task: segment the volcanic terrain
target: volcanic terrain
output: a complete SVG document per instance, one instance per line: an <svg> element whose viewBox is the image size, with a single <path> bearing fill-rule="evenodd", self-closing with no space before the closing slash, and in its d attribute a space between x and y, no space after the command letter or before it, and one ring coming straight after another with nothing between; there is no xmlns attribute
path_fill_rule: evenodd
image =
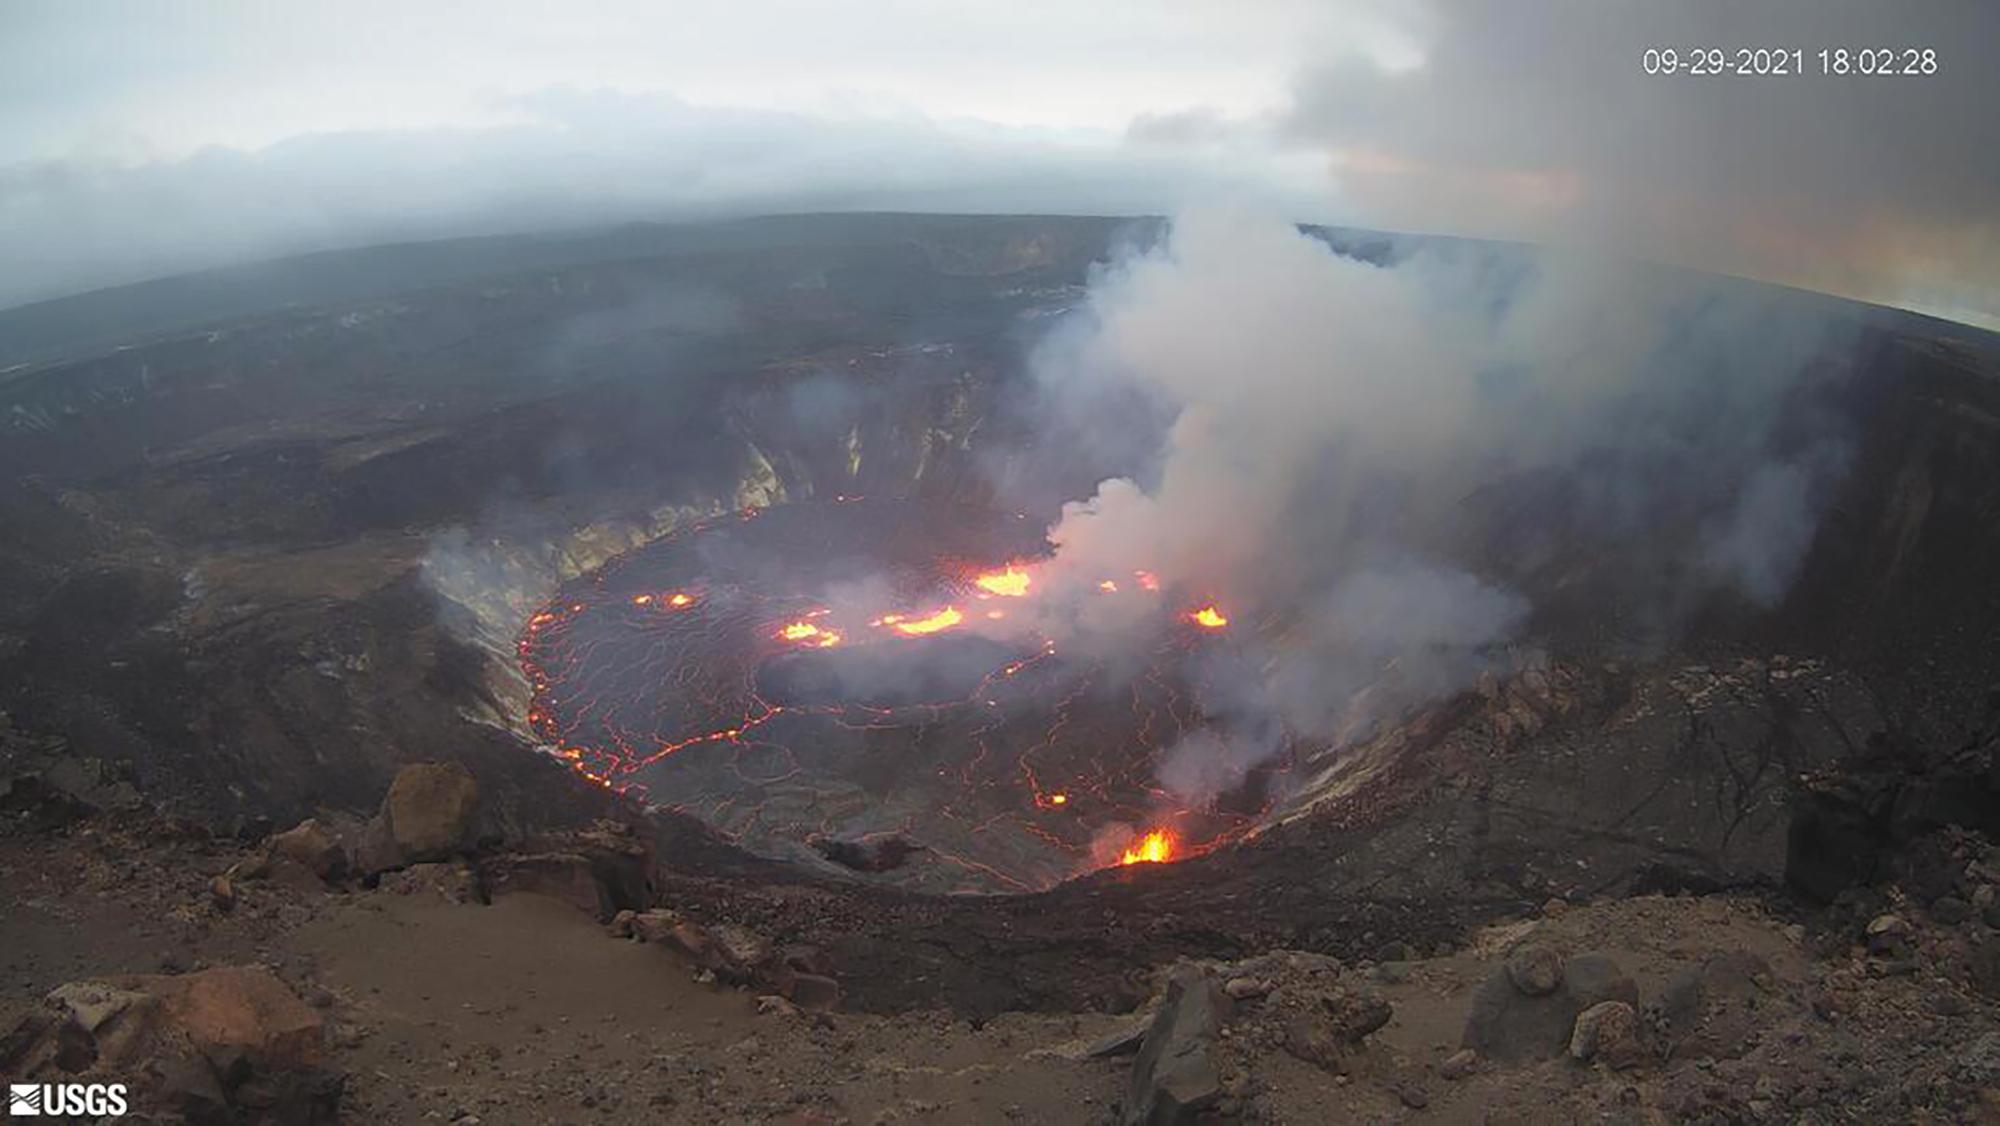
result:
<svg viewBox="0 0 2000 1126"><path fill-rule="evenodd" d="M1307 1122L1331 1103L1384 1119L1479 1107L1740 1120L1969 1120L1997 1104L2000 685L2000 340L1971 328L1815 296L1715 281L1842 329L1780 401L1770 446L1796 453L1824 430L1846 439L1791 579L1770 599L1682 583L1681 548L1712 533L1711 512L1666 504L1606 525L1584 519L1627 463L1593 450L1584 475L1496 468L1431 508L1366 497L1414 540L1524 599L1522 630L1444 692L1409 692L1412 660L1386 660L1357 695L1404 702L1277 748L1211 794L1163 784L1161 755L1216 720L1196 703L1230 659L1302 647L1294 622L1239 612L1228 591L1151 583L1139 566L1083 576L1082 596L1150 623L1140 660L1088 651L1044 627L1063 505L1144 464L1163 423L1144 399L1090 405L1088 426L1059 431L1029 370L1119 252L1162 237L1153 220L868 215L821 216L376 248L211 272L0 313L0 666L11 1011L27 1014L0 1061L56 1060L60 983L263 959L322 1012L351 1107L383 1121L473 1115L474 1085L432 1069L490 1066L516 1096L476 1113L503 1122L531 1097L588 1098L607 1115L695 1120L1093 1120L1153 1112L1162 1039L1087 1050L1136 1008L1191 1027L1215 1069L1206 1111ZM491 991L512 996L524 961L602 938L584 915L665 951L594 950L579 981L628 972L711 1031L656 1022L607 992L617 1031L549 1035L574 1008L438 985L455 1012L407 996L466 947L506 969ZM1700 1042L1647 1024L1645 1059L1569 1058L1570 1000L1620 1000L1704 1016ZM1524 250L1319 230L1342 258L1382 266L1424 247L1512 263ZM393 786L450 797L441 845L396 844ZM486 1015L576 1049L576 1060L498 1062L478 1033ZM215 1097L327 1105L322 1086L258 1093L275 1066L262 1058ZM1528 1060L1495 1045L1492 1013L1564 1027ZM141 919L161 935L82 958L74 928L121 929ZM1487 986L1552 951L1568 985ZM744 1061L810 1059L804 1097ZM571 901L574 917L508 904L511 892ZM399 958L362 964L358 944L394 943ZM432 1052L420 1030L450 1024L451 1052ZM936 1032L939 1063L909 1046Z"/></svg>

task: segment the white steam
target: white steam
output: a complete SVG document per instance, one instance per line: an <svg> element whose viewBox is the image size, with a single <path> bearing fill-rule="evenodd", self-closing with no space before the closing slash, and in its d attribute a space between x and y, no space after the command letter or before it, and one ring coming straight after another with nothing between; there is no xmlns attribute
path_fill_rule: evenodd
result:
<svg viewBox="0 0 2000 1126"><path fill-rule="evenodd" d="M1471 248L1402 248L1381 266L1346 257L1288 224L1230 212L1181 217L1164 241L1106 270L1093 287L1080 330L1054 334L1037 361L1055 404L1111 401L1078 388L1127 386L1172 412L1163 447L1144 471L1103 481L1089 498L1067 504L1049 534L1056 555L1043 570L1052 614L1035 624L1072 650L1100 656L1136 646L1159 620L1086 595L1105 577L1152 571L1169 603L1219 601L1232 619L1229 645L1204 651L1195 673L1208 726L1163 752L1158 780L1184 802L1205 802L1231 790L1293 737L1341 742L1416 706L1464 689L1529 642L1538 588L1550 570L1595 567L1615 549L1647 559L1613 577L1647 621L1671 621L1693 600L1726 586L1760 605L1780 600L1808 547L1829 482L1845 463L1840 434L1818 434L1803 451L1776 448L1781 405L1826 346L1824 319L1784 300L1690 276ZM1092 433L1106 421L1051 420L1050 433ZM1667 543L1659 552L1629 552L1626 540L1652 535ZM1495 509L1531 498L1518 520Z"/></svg>

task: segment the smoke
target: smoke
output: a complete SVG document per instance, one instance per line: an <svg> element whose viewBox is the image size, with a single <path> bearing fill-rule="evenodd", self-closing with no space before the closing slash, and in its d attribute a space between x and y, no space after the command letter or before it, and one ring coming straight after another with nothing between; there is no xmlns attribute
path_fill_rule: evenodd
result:
<svg viewBox="0 0 2000 1126"><path fill-rule="evenodd" d="M1824 363L1841 330L1807 300L1738 283L1575 256L1432 242L1399 244L1377 264L1340 254L1323 238L1247 212L1184 214L1157 245L1137 249L1099 276L1073 323L1050 337L1034 362L1058 409L1130 397L1163 405L1169 420L1134 475L1112 476L1064 508L1047 534L1055 555L1042 570L1045 616L1033 624L1067 650L1099 658L1152 645L1162 616L1090 594L1105 577L1153 572L1168 606L1217 602L1232 619L1227 645L1202 647L1191 671L1208 725L1163 753L1158 781L1183 801L1202 804L1227 793L1295 738L1339 743L1535 655L1549 638L1582 632L1561 615L1568 587L1587 589L1640 625L1634 644L1660 644L1691 608L1718 595L1768 607L1782 600L1847 456L1845 432L1800 404L1837 371ZM1108 420L1054 418L1049 433L1084 433Z"/></svg>
<svg viewBox="0 0 2000 1126"><path fill-rule="evenodd" d="M1980 53L2000 35L2000 10L1984 0L1759 0L1751 1L1550 0L1497 4L1474 0L1429 0L1404 12L1422 41L1420 62L1394 67L1356 53L1324 54L1301 70L1275 132L1324 153L1338 189L1361 221L1373 225L1582 246L1892 303L1989 324L2000 321L2000 278L1994 267L2000 220L2000 134L1995 133L1996 69ZM1696 49L1711 47L1733 67L1739 50L1781 52L1784 75L1688 74ZM1646 73L1645 52L1674 49L1684 64L1678 74ZM1821 49L1847 56L1847 73L1822 73Z"/></svg>

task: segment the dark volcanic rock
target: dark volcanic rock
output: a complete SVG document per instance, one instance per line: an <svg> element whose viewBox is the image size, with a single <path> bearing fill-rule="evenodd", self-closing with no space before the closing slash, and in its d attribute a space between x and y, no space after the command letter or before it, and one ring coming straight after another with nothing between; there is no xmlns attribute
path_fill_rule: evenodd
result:
<svg viewBox="0 0 2000 1126"><path fill-rule="evenodd" d="M607 924L622 910L640 910L652 903L651 852L624 825L603 821L589 829L548 835L524 842L520 849L487 859L480 868L484 883L493 897L514 892L534 892L567 901Z"/></svg>
<svg viewBox="0 0 2000 1126"><path fill-rule="evenodd" d="M1475 992L1462 1037L1462 1045L1487 1057L1510 1064L1557 1056L1567 1049L1578 1015L1601 1002L1617 1000L1636 1007L1638 1000L1636 984L1606 955L1587 953L1570 958L1562 964L1560 986L1546 994L1534 997L1519 990L1508 968L1497 968Z"/></svg>
<svg viewBox="0 0 2000 1126"><path fill-rule="evenodd" d="M1221 1100L1223 1092L1213 1050L1230 1002L1210 976L1196 967L1182 966L1173 971L1162 1006L1147 1032L1132 1070L1125 1111L1127 1126L1188 1126Z"/></svg>
<svg viewBox="0 0 2000 1126"><path fill-rule="evenodd" d="M922 846L913 843L898 835L856 840L817 838L811 842L813 848L832 862L857 871L876 873L890 871L902 866L911 855L921 850Z"/></svg>
<svg viewBox="0 0 2000 1126"><path fill-rule="evenodd" d="M1561 982L1563 965L1561 956L1549 947L1527 942L1509 954L1505 964L1509 979L1519 991L1528 996L1541 996L1553 992Z"/></svg>

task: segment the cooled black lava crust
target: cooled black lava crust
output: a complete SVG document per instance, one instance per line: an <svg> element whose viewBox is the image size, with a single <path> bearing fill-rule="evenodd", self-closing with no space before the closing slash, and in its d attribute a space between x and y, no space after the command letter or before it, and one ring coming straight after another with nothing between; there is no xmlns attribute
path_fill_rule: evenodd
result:
<svg viewBox="0 0 2000 1126"><path fill-rule="evenodd" d="M724 517L642 547L567 585L523 632L519 654L536 691L530 721L579 771L700 819L759 853L825 862L829 844L900 838L917 847L897 864L871 876L931 891L1040 889L1103 864L1125 832L1171 820L1190 848L1227 837L1246 826L1257 810L1192 811L1175 808L1153 781L1158 754L1202 722L1183 677L1192 638L1170 634L1141 675L1112 678L1105 669L1049 652L1037 640L989 639L962 628L908 637L870 618L895 612L918 616L950 605L971 618L1007 601L984 601L971 580L983 570L1046 552L1038 527L1012 514L918 501L856 500L790 505ZM797 622L840 634L839 643L823 646L824 633L786 639L784 628Z"/></svg>

